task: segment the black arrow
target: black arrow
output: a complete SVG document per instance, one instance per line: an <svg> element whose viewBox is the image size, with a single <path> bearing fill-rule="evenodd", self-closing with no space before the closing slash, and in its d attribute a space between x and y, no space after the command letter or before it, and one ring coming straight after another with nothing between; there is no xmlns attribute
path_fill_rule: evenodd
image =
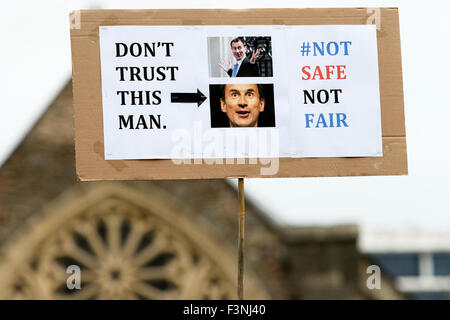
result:
<svg viewBox="0 0 450 320"><path fill-rule="evenodd" d="M197 89L197 93L171 93L171 102L174 103L194 103L194 102L198 104L198 108L206 99L206 96L201 93L199 89Z"/></svg>

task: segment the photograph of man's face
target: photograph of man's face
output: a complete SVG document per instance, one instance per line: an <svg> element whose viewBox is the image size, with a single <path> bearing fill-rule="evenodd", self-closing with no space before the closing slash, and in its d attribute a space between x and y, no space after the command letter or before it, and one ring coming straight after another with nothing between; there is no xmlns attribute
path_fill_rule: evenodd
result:
<svg viewBox="0 0 450 320"><path fill-rule="evenodd" d="M231 47L232 53L237 62L241 60L241 59L245 57L247 51L247 47L242 43L243 42L239 40L231 43Z"/></svg>
<svg viewBox="0 0 450 320"><path fill-rule="evenodd" d="M224 89L223 96L220 100L220 104L222 112L226 113L229 121L230 127L258 127L258 122L259 114L264 111L265 101L261 93L257 84L225 84Z"/></svg>

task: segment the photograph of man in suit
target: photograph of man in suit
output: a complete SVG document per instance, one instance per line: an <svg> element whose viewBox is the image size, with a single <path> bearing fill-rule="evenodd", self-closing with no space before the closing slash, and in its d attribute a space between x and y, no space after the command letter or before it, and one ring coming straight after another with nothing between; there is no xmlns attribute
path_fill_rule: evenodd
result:
<svg viewBox="0 0 450 320"><path fill-rule="evenodd" d="M265 104L265 100L261 85L257 84L227 84L222 86L220 102L221 111L227 115L230 127L258 127L258 120L259 116L264 110Z"/></svg>
<svg viewBox="0 0 450 320"><path fill-rule="evenodd" d="M219 66L231 77L259 77L259 69L256 60L261 52L259 48L253 53L250 59L246 56L248 50L246 41L242 37L238 37L231 40L230 44L232 53L235 59L235 63L233 65L230 60L229 62L223 61L219 62Z"/></svg>

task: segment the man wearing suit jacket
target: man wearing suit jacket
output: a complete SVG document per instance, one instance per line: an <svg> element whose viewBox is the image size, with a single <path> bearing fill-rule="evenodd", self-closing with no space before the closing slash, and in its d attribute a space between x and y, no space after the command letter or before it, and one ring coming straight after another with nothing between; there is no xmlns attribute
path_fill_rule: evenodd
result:
<svg viewBox="0 0 450 320"><path fill-rule="evenodd" d="M259 69L256 60L260 53L260 49L253 53L251 59L248 59L246 55L247 51L247 45L245 40L241 37L237 37L230 42L232 53L236 61L234 65L229 62L227 63L223 61L220 62L219 65L230 77L259 77Z"/></svg>

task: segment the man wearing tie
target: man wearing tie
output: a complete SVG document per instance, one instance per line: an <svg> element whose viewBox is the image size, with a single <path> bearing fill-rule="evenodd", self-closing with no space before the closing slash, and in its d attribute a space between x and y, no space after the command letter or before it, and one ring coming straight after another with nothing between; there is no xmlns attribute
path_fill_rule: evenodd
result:
<svg viewBox="0 0 450 320"><path fill-rule="evenodd" d="M246 55L247 51L247 45L245 41L242 37L237 37L230 42L232 53L236 61L234 65L230 62L220 61L219 66L231 77L259 77L259 69L256 60L260 53L260 49L253 53L251 59L248 59Z"/></svg>

